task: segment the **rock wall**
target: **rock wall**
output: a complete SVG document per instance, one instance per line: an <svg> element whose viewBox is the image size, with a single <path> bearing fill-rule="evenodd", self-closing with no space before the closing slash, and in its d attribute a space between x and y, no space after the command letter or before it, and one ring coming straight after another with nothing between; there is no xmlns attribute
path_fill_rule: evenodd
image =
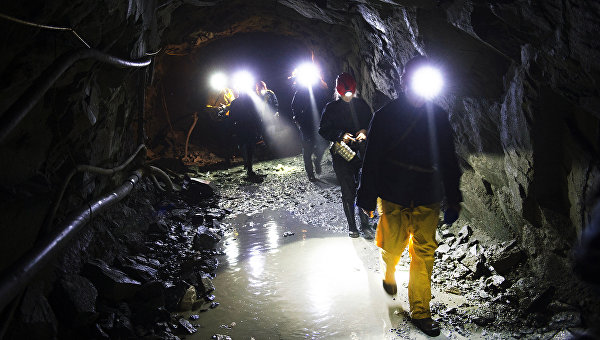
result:
<svg viewBox="0 0 600 340"><path fill-rule="evenodd" d="M40 236L40 229L68 174L80 163L109 169L120 164L131 155L141 141L138 124L142 110L145 84L150 73L148 68L137 69L117 67L89 58L74 62L0 145L0 158L3 164L0 174L1 201L0 208L0 268L4 268L27 250ZM3 80L0 90L0 108L2 124L6 123L6 114L20 96L39 83L38 77L63 55L68 55L87 46L128 61L147 57L145 53L157 50L159 33L155 11L156 1L130 1L64 2L27 1L27 5L20 2L3 4L2 14L32 23L28 25L3 18L0 22L0 28L4 33L0 63L0 73ZM120 174L113 177L79 173L70 181L65 198L60 205L57 221L77 207L120 183L123 178ZM40 25L73 29L81 39L70 31L41 28Z"/></svg>
<svg viewBox="0 0 600 340"><path fill-rule="evenodd" d="M597 43L590 34L598 27L599 7L588 2L566 2L554 1L533 4L525 1L488 1L484 4L470 1L440 1L434 6L416 8L395 8L390 16L397 19L384 23L377 33L381 40L403 40L404 44L393 44L396 48L401 47L403 52L374 48L372 56L361 61L365 68L379 69L369 73L377 84L390 84L386 87L378 86L379 91L390 94L389 85L395 84L395 78L381 73L380 60L388 60L388 65L400 65L416 52L424 53L440 63L448 79L447 94L439 103L450 112L464 169L462 189L465 194L463 220L474 226L476 231L496 241L517 239L529 256L529 263L537 278L570 281L569 254L586 222L588 214L585 203L598 183L598 84ZM368 38L374 34L363 31ZM384 17L382 8L378 17Z"/></svg>

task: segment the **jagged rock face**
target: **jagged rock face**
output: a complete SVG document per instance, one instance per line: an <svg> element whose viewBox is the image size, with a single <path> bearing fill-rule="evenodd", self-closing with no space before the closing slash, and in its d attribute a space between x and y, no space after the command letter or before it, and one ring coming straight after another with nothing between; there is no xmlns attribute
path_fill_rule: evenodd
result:
<svg viewBox="0 0 600 340"><path fill-rule="evenodd" d="M358 80L360 93L375 109L397 96L401 66L415 53L427 54L444 69L447 90L438 103L449 111L464 172L462 186L465 198L462 218L469 221L477 233L497 241L516 239L528 254L532 269L538 276L555 279L569 273L565 260L588 218L584 203L600 180L598 165L600 98L598 91L600 43L595 37L600 21L600 5L590 1L470 1L466 0L412 1L195 1L105 1L90 3L80 1L32 2L31 6L6 5L6 14L40 23L73 27L91 46L125 58L137 58L159 49L155 72L126 70L87 61L78 63L70 69L0 147L2 160L12 162L1 170L6 201L19 202L20 209L4 204L2 238L12 244L30 244L38 229L31 227L23 234L21 225L40 225L49 204L26 204L34 197L53 197L64 175L78 163L110 167L124 159L140 140L138 118L152 124L163 122L156 97L149 96L142 117L143 93L156 94L155 84L166 72L161 63L162 53L200 53L211 42L247 32L268 32L297 39L313 50L332 76L343 70L352 72ZM0 68L3 80L0 108L4 112L14 100L55 57L82 44L68 33L49 32L2 21L0 26L6 34ZM113 184L110 180L86 176L76 178L70 192L83 192L83 199L96 195ZM9 256L1 256L9 264L21 251L2 246Z"/></svg>

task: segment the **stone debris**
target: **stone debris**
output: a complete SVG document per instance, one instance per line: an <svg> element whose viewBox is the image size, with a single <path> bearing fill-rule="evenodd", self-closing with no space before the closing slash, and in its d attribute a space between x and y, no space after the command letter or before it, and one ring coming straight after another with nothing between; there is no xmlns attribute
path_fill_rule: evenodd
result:
<svg viewBox="0 0 600 340"><path fill-rule="evenodd" d="M137 291L141 286L141 282L133 279L123 272L115 268L111 267L102 260L91 260L84 266L83 271L84 275L90 279L98 290L100 296L107 298L114 301L121 301L133 297Z"/></svg>
<svg viewBox="0 0 600 340"><path fill-rule="evenodd" d="M221 240L221 236L205 226L201 226L197 228L197 232L193 239L193 249L198 250L209 249L213 249L217 243Z"/></svg>
<svg viewBox="0 0 600 340"><path fill-rule="evenodd" d="M192 310L193 306L197 299L197 297L196 290L194 286L190 285L186 290L184 294L181 298L179 304L179 310L182 311L188 311Z"/></svg>
<svg viewBox="0 0 600 340"><path fill-rule="evenodd" d="M183 318L179 318L178 321L179 325L185 330L187 334L192 334L198 331L197 330L188 320L187 320Z"/></svg>
<svg viewBox="0 0 600 340"><path fill-rule="evenodd" d="M444 255L448 254L448 253L450 250L450 246L447 244L441 244L436 250L436 257L440 258Z"/></svg>
<svg viewBox="0 0 600 340"><path fill-rule="evenodd" d="M471 301L470 305L448 308L438 308L434 316L443 323L456 324L464 323L466 317L478 326L505 332L520 328L512 334L516 338L528 338L533 334L540 334L540 330L547 329L555 330L549 340L558 332L582 326L582 316L578 308L555 300L556 287L540 285L536 278L523 276L521 264L526 263L526 256L515 240L486 248L476 238L470 226L464 224L455 235L450 227L445 225L438 231L441 240L435 255L436 260L432 277L433 285L450 294L464 295ZM468 337L468 331L457 326L456 332ZM471 305L480 306L476 309L472 309Z"/></svg>
<svg viewBox="0 0 600 340"><path fill-rule="evenodd" d="M578 327L582 325L582 320L581 313L574 311L563 311L565 312L560 312L552 316L549 325L550 329L558 329L571 328Z"/></svg>
<svg viewBox="0 0 600 340"><path fill-rule="evenodd" d="M90 280L79 275L68 275L59 280L50 296L50 299L56 311L57 316L63 321L71 324L76 327L82 327L92 325L98 317L96 309L96 302L98 294L97 290Z"/></svg>
<svg viewBox="0 0 600 340"><path fill-rule="evenodd" d="M212 281L209 276L204 275L198 283L199 291L205 294L205 295L210 293L214 291L215 289L214 285Z"/></svg>
<svg viewBox="0 0 600 340"><path fill-rule="evenodd" d="M90 254L90 258L82 261L81 275L66 275L58 279L51 293L46 322L37 321L39 332L34 328L21 338L34 338L45 339L57 332L57 322L53 310L59 313L63 330L71 338L94 338L105 339L132 338L179 339L179 335L190 335L198 329L184 318L173 316L173 312L192 309L207 310L219 306L212 293L215 288L212 282L218 265L217 255L223 252L215 248L229 226L221 221L230 211L217 206L218 197L214 185L208 181L195 179L191 176L183 176L180 183L174 178L175 185L184 188L181 192L164 194L157 192L152 185L142 183L140 191L113 213L118 216L114 218L107 212L106 225L99 227L108 239L107 244L119 244L116 248L106 248L99 254ZM149 216L139 216L137 228L121 235L117 234L125 227L120 223L136 223L136 211L142 211ZM122 211L126 211L130 218L123 222ZM32 312L27 312L31 324L34 320Z"/></svg>

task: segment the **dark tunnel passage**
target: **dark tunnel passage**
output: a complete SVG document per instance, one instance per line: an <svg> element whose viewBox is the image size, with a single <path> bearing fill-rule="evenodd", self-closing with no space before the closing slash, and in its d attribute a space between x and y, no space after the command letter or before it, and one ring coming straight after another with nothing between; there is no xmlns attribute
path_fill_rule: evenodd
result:
<svg viewBox="0 0 600 340"><path fill-rule="evenodd" d="M356 79L357 93L374 112L402 95L400 78L404 65L415 55L426 55L441 71L445 82L442 93L432 101L448 113L460 170L461 212L453 224L438 223L432 279L431 315L440 322L442 339L592 339L600 337L600 301L597 281L600 174L600 44L596 36L600 25L600 4L587 1L434 1L284 0L244 1L150 0L52 1L29 0L0 5L1 47L0 74L0 339L263 338L403 339L425 337L411 317L408 295L410 256L404 251L395 272L398 292L392 299L383 290L378 248L366 233L350 239L332 156L327 150L317 180L307 179L302 156L302 139L291 113L291 100L299 86L291 73L302 61L318 64L329 100L333 100L336 75L346 71ZM253 176L244 167L244 149L237 144L228 114L211 106L220 94L208 84L217 71L232 77L238 70L247 70L277 95L279 115L256 141Z"/></svg>
<svg viewBox="0 0 600 340"><path fill-rule="evenodd" d="M192 144L206 148L205 152L213 153L220 157L212 163L221 161L224 155L223 144L230 137L222 118L215 115L214 109L206 107L214 104L216 92L210 85L211 76L219 72L231 76L240 71L248 71L257 81L265 81L269 89L273 90L279 103L279 113L283 123L282 126L288 130L287 139L281 141L277 150L266 150L265 158L278 158L297 154L300 150L300 143L292 121L291 103L296 89L291 76L294 69L303 62L311 62L313 52L301 41L295 38L267 33L241 33L228 38L223 38L209 43L189 54L166 54L157 65L159 77L156 87L158 92L155 97L149 99L157 118L149 118L148 131L150 145L154 147L164 142L171 125L176 131L187 131L193 122L193 112L198 114L200 123L195 126L189 139ZM165 122L167 111L170 122ZM156 119L156 131L152 125Z"/></svg>

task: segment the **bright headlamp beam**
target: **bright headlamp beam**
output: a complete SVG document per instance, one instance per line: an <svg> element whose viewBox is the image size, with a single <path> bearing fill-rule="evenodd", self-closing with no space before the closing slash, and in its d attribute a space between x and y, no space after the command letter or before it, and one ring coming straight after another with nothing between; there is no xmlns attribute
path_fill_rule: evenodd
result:
<svg viewBox="0 0 600 340"><path fill-rule="evenodd" d="M210 80L210 84L213 89L217 90L221 90L225 88L227 83L227 77L222 73L216 73L211 76Z"/></svg>
<svg viewBox="0 0 600 340"><path fill-rule="evenodd" d="M306 87L310 87L316 84L320 77L320 72L316 65L312 63L304 63L297 67L294 71L296 75L298 83Z"/></svg>
<svg viewBox="0 0 600 340"><path fill-rule="evenodd" d="M254 86L254 79L252 75L247 71L239 71L233 75L233 87L241 91L252 91Z"/></svg>
<svg viewBox="0 0 600 340"><path fill-rule="evenodd" d="M346 93L345 91L345 96L348 97L349 97L353 96L353 92L349 91L347 91Z"/></svg>
<svg viewBox="0 0 600 340"><path fill-rule="evenodd" d="M439 94L443 86L443 79L441 74L439 70L433 67L429 66L425 66L415 71L411 80L411 87L414 93L428 100L433 98Z"/></svg>

